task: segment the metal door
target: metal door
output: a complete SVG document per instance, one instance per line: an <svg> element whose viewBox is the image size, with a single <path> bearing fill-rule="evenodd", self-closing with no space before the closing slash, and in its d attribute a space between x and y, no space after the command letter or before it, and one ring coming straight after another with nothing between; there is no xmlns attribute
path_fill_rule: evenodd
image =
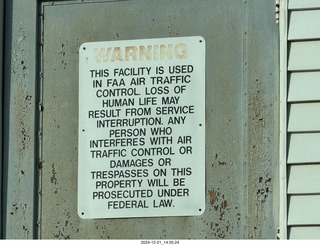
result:
<svg viewBox="0 0 320 245"><path fill-rule="evenodd" d="M277 159L278 147L278 28L274 16L274 1L254 0L200 0L153 0L113 1L99 0L42 1L26 0L22 2L17 0L7 5L7 11L12 13L11 36L8 46L12 53L5 58L12 64L6 80L9 95L5 102L10 109L5 127L9 141L4 162L6 172L5 185L7 189L5 197L4 238L79 239L203 239L276 238L278 223L278 163ZM147 218L100 219L88 220L81 219L77 214L78 88L79 47L86 42L175 37L202 36L206 41L206 186L206 204L205 212L198 216Z"/></svg>

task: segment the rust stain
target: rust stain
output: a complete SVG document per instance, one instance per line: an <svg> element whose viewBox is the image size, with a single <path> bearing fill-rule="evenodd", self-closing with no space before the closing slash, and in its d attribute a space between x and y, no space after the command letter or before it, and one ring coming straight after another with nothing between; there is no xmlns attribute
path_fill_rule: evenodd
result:
<svg viewBox="0 0 320 245"><path fill-rule="evenodd" d="M60 238L67 240L71 239L70 238L70 235L65 235L59 230L58 234L53 234L54 237L58 239L62 239Z"/></svg>
<svg viewBox="0 0 320 245"><path fill-rule="evenodd" d="M31 137L29 134L28 116L30 115L30 111L32 103L32 96L30 95L25 94L25 93L21 87L18 92L18 94L15 101L16 103L17 110L15 110L16 118L17 118L16 122L17 128L16 132L17 134L17 138L15 138L19 141L17 143L19 147L18 151L21 157L28 148L30 140L31 142Z"/></svg>
<svg viewBox="0 0 320 245"><path fill-rule="evenodd" d="M66 56L66 52L65 49L66 45L68 45L67 41L66 44L62 43L61 46L61 48L59 54L64 57ZM63 69L67 69L66 68L68 64L63 58L62 62L63 66Z"/></svg>
<svg viewBox="0 0 320 245"><path fill-rule="evenodd" d="M56 185L57 184L56 173L55 168L53 163L52 166L52 170L51 183L55 184Z"/></svg>
<svg viewBox="0 0 320 245"><path fill-rule="evenodd" d="M271 180L272 180L269 176L268 178L268 174L264 177L262 176L258 178L257 191L256 190L257 200L261 203L265 202L268 197L269 197L269 193L271 192ZM265 181L263 180L266 179Z"/></svg>
<svg viewBox="0 0 320 245"><path fill-rule="evenodd" d="M224 195L219 192L219 187L217 191L213 189L208 191L210 198L210 203L213 207L213 209L216 213L218 222L213 222L206 224L209 225L212 231L212 235L217 239L223 239L227 237L231 234L233 230L233 226L230 220L231 209L227 200L225 200L225 195ZM238 223L240 219L240 215L238 212L237 218L236 216L237 221Z"/></svg>
<svg viewBox="0 0 320 245"><path fill-rule="evenodd" d="M248 214L252 217L256 217L248 220L248 238L258 239L263 237L263 233L267 234L264 225L271 217L268 217L266 210L270 202L267 204L269 195L271 189L271 185L268 172L272 171L271 159L272 155L270 140L270 135L272 135L269 125L273 125L270 119L272 111L268 97L268 88L264 85L266 84L265 77L253 77L256 75L266 73L262 70L260 71L254 71L251 78L248 83Z"/></svg>
<svg viewBox="0 0 320 245"><path fill-rule="evenodd" d="M210 204L212 205L216 202L217 198L217 194L213 188L211 191L209 189L208 191L210 198Z"/></svg>
<svg viewBox="0 0 320 245"><path fill-rule="evenodd" d="M221 205L222 209L227 209L225 208L229 205L228 204L226 200L224 200Z"/></svg>

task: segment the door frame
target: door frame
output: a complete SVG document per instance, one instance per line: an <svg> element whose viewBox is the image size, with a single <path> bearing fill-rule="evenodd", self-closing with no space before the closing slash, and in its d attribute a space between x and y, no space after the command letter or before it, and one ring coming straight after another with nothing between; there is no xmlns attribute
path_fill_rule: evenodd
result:
<svg viewBox="0 0 320 245"><path fill-rule="evenodd" d="M0 145L0 157L1 161L0 166L0 188L1 192L0 203L0 238L2 238L2 199L2 163L3 165L2 157L2 153L3 137L2 133L3 121L3 52L4 48L3 44L4 16L5 12L4 11L4 0L0 0L0 140L1 138Z"/></svg>

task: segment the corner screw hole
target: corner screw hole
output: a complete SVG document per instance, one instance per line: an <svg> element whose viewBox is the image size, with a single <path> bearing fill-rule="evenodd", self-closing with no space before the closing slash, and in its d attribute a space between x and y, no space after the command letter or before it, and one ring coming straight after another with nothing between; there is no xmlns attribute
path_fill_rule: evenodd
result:
<svg viewBox="0 0 320 245"><path fill-rule="evenodd" d="M86 50L86 47L83 47L83 50Z"/></svg>
<svg viewBox="0 0 320 245"><path fill-rule="evenodd" d="M199 211L200 212L203 210L200 208Z"/></svg>
<svg viewBox="0 0 320 245"><path fill-rule="evenodd" d="M84 215L84 212L82 212L81 215Z"/></svg>

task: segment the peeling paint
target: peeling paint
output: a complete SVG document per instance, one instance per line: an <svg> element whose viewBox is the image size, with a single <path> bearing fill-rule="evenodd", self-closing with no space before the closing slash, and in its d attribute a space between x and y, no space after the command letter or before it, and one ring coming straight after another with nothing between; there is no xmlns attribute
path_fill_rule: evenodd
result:
<svg viewBox="0 0 320 245"><path fill-rule="evenodd" d="M16 136L17 141L17 145L19 145L19 147L18 151L20 156L23 156L28 148L31 147L30 143L32 143L30 134L31 130L26 120L27 120L32 110L32 96L27 94L23 91L20 88L16 99L16 107L19 108L15 111L16 119L16 126L20 129L16 131L17 137Z"/></svg>
<svg viewBox="0 0 320 245"><path fill-rule="evenodd" d="M56 173L54 164L52 164L52 170L51 183L55 184L56 186L57 184Z"/></svg>
<svg viewBox="0 0 320 245"><path fill-rule="evenodd" d="M213 190L208 190L210 197L210 204L212 205L216 202L217 198L217 196L216 192L212 189Z"/></svg>

